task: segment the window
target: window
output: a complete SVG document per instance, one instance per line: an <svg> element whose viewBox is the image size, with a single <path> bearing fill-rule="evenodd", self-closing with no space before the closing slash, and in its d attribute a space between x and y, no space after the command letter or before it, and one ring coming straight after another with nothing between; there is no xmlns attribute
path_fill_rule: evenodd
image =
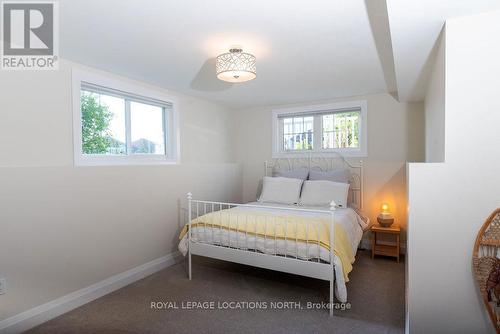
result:
<svg viewBox="0 0 500 334"><path fill-rule="evenodd" d="M359 149L359 133L360 111L352 111L348 112L341 112L323 115L322 116L322 149L329 149L348 148Z"/></svg>
<svg viewBox="0 0 500 334"><path fill-rule="evenodd" d="M367 109L366 101L356 101L336 104L321 105L299 108L282 109L273 111L273 153L274 157L297 155L307 153L316 154L325 154L336 152L346 156L367 156L367 134L366 127L367 117L366 113Z"/></svg>
<svg viewBox="0 0 500 334"><path fill-rule="evenodd" d="M176 118L173 102L160 96L155 92L146 92L143 87L133 87L120 82L113 82L106 78L77 72L73 73L74 103L74 127L75 165L140 164L163 163L177 162L177 139Z"/></svg>
<svg viewBox="0 0 500 334"><path fill-rule="evenodd" d="M288 118L283 118L283 149L288 151L293 150L311 150L313 147L313 117L292 117Z"/></svg>

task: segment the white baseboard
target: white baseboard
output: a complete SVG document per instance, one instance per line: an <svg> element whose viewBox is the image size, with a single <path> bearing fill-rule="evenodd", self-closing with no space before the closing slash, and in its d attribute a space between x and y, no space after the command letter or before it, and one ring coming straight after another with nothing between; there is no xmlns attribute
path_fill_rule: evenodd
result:
<svg viewBox="0 0 500 334"><path fill-rule="evenodd" d="M180 252L174 252L106 279L85 288L76 291L56 299L0 321L0 333L15 334L23 332L40 324L72 310L89 302L112 292L172 265L180 261L181 257Z"/></svg>

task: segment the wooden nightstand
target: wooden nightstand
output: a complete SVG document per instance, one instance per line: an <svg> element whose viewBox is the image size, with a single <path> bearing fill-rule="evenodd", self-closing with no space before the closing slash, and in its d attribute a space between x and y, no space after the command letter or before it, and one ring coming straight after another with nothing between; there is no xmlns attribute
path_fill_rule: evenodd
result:
<svg viewBox="0 0 500 334"><path fill-rule="evenodd" d="M387 228L379 226L378 224L371 227L372 237L372 260L375 255L379 255L395 257L397 258L397 262L399 263L400 246L400 226L392 226ZM396 236L396 245L392 245L378 244L377 241L377 234L387 234Z"/></svg>

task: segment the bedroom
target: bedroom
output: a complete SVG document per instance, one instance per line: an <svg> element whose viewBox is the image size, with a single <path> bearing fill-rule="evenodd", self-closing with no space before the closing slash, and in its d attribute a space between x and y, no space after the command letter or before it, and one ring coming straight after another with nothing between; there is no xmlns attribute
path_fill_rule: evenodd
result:
<svg viewBox="0 0 500 334"><path fill-rule="evenodd" d="M500 41L499 1L312 1L236 2L226 1L61 1L56 2L2 1L2 42L0 85L0 333L157 332L375 332L491 332L495 330L476 284L472 263L474 241L480 228L499 204L498 110ZM393 221L392 227L377 229L379 222Z"/></svg>

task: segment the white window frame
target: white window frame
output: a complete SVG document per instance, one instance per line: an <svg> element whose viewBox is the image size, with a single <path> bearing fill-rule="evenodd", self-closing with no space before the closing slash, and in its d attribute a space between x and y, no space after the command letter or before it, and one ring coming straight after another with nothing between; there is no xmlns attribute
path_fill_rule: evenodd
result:
<svg viewBox="0 0 500 334"><path fill-rule="evenodd" d="M368 123L367 112L367 100L360 100L358 101L353 101L333 103L287 108L276 109L272 111L272 154L273 158L303 157L304 155L317 156L325 156L339 154L346 157L366 157L368 154L368 148L367 127ZM359 140L360 148L349 148L323 149L321 144L322 126L321 121L317 116L314 121L314 146L313 150L289 151L283 150L282 141L282 129L279 119L287 115L300 114L304 116L316 114L319 112L340 112L351 109L360 109Z"/></svg>
<svg viewBox="0 0 500 334"><path fill-rule="evenodd" d="M178 164L180 160L179 152L180 152L179 138L178 105L175 99L160 92L140 85L127 82L106 76L77 69L72 69L73 133L74 161L75 166L123 165L139 165ZM82 147L81 99L82 84L89 84L103 87L141 98L147 101L148 99L160 101L172 106L168 111L165 111L165 122L164 127L166 130L165 154L133 154L121 155L83 154Z"/></svg>

